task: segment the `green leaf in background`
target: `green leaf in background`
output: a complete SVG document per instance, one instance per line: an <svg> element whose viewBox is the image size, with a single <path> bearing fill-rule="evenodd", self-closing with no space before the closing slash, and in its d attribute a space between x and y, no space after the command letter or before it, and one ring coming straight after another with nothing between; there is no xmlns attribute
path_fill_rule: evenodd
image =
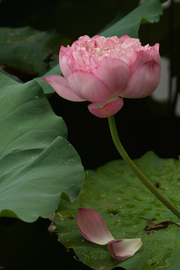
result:
<svg viewBox="0 0 180 270"><path fill-rule="evenodd" d="M38 76L41 76L58 63L59 56L58 56L61 43L65 45L71 41L61 36L55 31L39 31L32 28L28 26L25 27L15 29L2 27L0 30L0 64L6 70L10 73L15 74L24 81L27 81L31 76L31 79Z"/></svg>
<svg viewBox="0 0 180 270"><path fill-rule="evenodd" d="M33 81L23 84L16 81L3 73L0 73L0 216L11 217L17 217L28 222L34 222L39 216L47 218L57 209L62 191L65 192L72 201L76 199L79 193L83 181L84 173L78 154L74 149L66 140L67 130L64 121L59 117L54 114L42 90L37 82Z"/></svg>
<svg viewBox="0 0 180 270"><path fill-rule="evenodd" d="M100 34L106 37L113 36L117 36L119 37L125 34L129 35L131 37L137 38L138 36L138 31L141 23L150 22L150 23L157 22L159 21L159 17L162 13L162 9L161 4L159 0L146 0L146 1L127 15L107 29L101 31Z"/></svg>
<svg viewBox="0 0 180 270"><path fill-rule="evenodd" d="M149 270L162 269L175 270L180 264L180 228L171 224L168 228L164 229L145 232L144 228L148 225L147 220L157 219L153 223L158 223L166 221L179 222L178 218L169 211L161 202L157 200L143 184L139 180L129 168L121 159L120 161L113 161L101 167L94 171L90 170L86 171L85 181L78 199L74 203L66 202L61 200L55 221L57 228L60 241L64 244L66 248L73 248L78 258L87 265L93 269L100 270L109 270L115 267L121 267L127 270ZM143 244L139 251L132 257L122 262L118 262L111 257L107 250L107 246L102 246L91 243L82 237L77 227L76 220L79 207L91 208L97 211L103 218L115 239L137 238L141 238ZM171 159L160 159L153 152L149 152L134 162L167 198L178 207L180 207L180 161Z"/></svg>

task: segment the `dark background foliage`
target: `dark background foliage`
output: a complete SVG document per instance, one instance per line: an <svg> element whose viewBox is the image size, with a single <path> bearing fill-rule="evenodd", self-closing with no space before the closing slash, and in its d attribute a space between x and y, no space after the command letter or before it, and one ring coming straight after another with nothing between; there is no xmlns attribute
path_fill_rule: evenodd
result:
<svg viewBox="0 0 180 270"><path fill-rule="evenodd" d="M129 1L117 0L113 0L110 2L107 0L98 0L100 1L92 0L51 0L46 1L40 0L39 1L33 0L21 1L23 0L3 0L1 4L0 17L0 25L3 26L17 27L29 25L37 29L41 30L54 29L73 40L77 39L79 36L87 34L91 36L95 35L98 32L108 23L116 17L120 10L125 15L139 5L137 0Z"/></svg>

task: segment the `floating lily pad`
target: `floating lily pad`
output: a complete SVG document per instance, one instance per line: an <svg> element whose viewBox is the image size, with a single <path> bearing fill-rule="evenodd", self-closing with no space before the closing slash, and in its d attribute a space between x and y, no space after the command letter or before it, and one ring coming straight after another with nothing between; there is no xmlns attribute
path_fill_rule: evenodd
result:
<svg viewBox="0 0 180 270"><path fill-rule="evenodd" d="M167 269L174 270L180 263L180 229L178 226L171 224L165 229L157 229L150 231L144 231L145 227L149 224L148 222L158 223L164 221L179 222L179 219L173 214L159 201L151 193L139 180L129 168L122 159L108 163L94 171L87 170L84 184L80 194L79 199L72 203L61 200L55 221L58 231L58 236L61 242L68 248L73 248L77 256L83 263L96 270L109 270L115 267L121 267L127 270L143 270ZM118 262L111 257L107 250L107 246L102 246L91 243L82 237L77 227L76 220L79 207L90 208L96 210L103 218L115 239L137 238L141 238L143 244L139 251L132 257L122 262ZM180 209L180 161L171 159L159 159L153 152L149 152L135 162L138 166L158 189L165 196Z"/></svg>
<svg viewBox="0 0 180 270"><path fill-rule="evenodd" d="M0 216L7 217L17 217L25 221L31 222L36 220L39 216L47 218L57 209L61 194L65 192L71 201L75 200L80 191L84 176L84 171L79 157L76 151L66 140L67 132L66 126L62 118L55 115L52 110L41 88L37 82L33 81L23 84L18 82L3 73L0 73L0 172Z"/></svg>

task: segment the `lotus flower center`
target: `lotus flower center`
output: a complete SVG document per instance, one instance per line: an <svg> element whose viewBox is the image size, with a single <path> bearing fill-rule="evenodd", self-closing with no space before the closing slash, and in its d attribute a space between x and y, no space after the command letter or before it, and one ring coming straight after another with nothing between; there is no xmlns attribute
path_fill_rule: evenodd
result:
<svg viewBox="0 0 180 270"><path fill-rule="evenodd" d="M90 38L86 36L81 37L69 47L69 55L73 63L74 69L86 71L90 71L99 66L102 61L105 57L110 57L122 60L130 66L135 59L138 51L146 50L150 50L150 45L141 46L139 39L127 38L123 40L120 39L116 36L108 38L101 36L97 36Z"/></svg>

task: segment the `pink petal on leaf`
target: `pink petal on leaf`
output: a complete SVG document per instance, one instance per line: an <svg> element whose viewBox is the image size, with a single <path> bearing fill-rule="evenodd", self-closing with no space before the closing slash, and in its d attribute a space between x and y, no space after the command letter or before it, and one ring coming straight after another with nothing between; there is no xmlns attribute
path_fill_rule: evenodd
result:
<svg viewBox="0 0 180 270"><path fill-rule="evenodd" d="M69 100L69 101L73 101L77 102L84 101L84 100L74 93L69 86L68 82L64 77L57 75L53 75L43 78L43 80L50 84L54 89L57 93L59 95L63 98Z"/></svg>
<svg viewBox="0 0 180 270"><path fill-rule="evenodd" d="M71 88L75 93L83 99L92 102L101 102L105 100L111 96L111 92L107 85L93 74L94 73L83 71L76 71L74 72L68 76L68 81Z"/></svg>
<svg viewBox="0 0 180 270"><path fill-rule="evenodd" d="M83 237L92 242L100 245L104 245L108 243L110 241L114 239L110 232L101 216L100 217L99 213L92 209L82 208L80 208L78 214L77 219L77 223L79 230Z"/></svg>
<svg viewBox="0 0 180 270"><path fill-rule="evenodd" d="M118 97L119 96L115 96L110 98L104 102L96 103L92 103L89 105L88 106L89 111L96 116L102 118L106 118L116 114L123 106L123 99Z"/></svg>
<svg viewBox="0 0 180 270"><path fill-rule="evenodd" d="M116 259L117 260L121 261L133 256L139 249L141 247L142 243L140 238L135 238L137 239L127 239L117 240L113 240L108 243L108 250L112 257Z"/></svg>

